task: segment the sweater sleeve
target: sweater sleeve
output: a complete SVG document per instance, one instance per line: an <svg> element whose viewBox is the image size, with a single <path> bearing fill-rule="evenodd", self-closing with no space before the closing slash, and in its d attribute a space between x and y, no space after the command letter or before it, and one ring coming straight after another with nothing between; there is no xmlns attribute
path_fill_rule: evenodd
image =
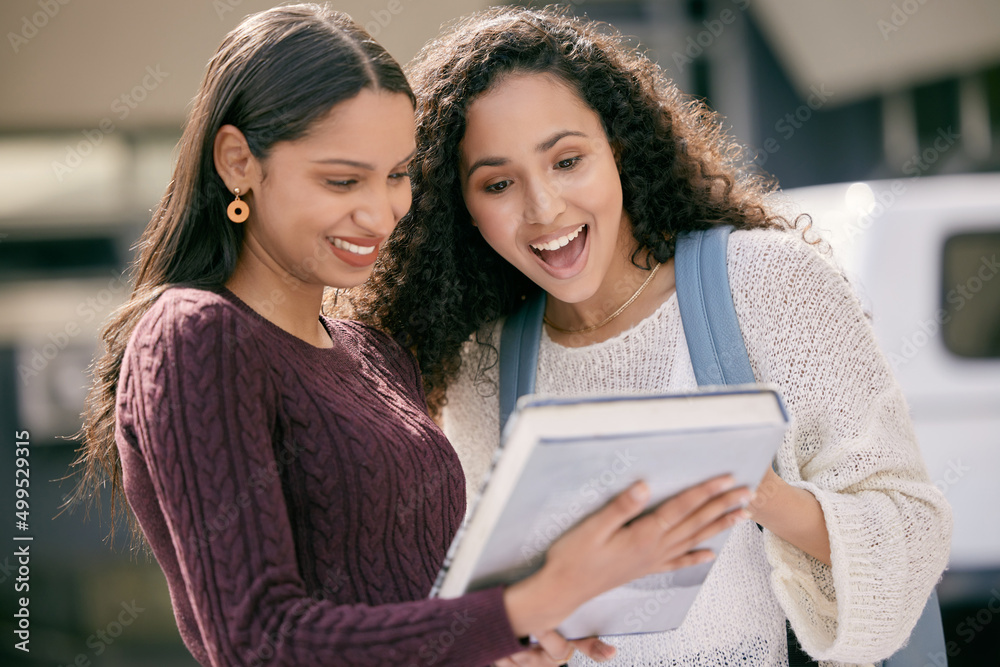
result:
<svg viewBox="0 0 1000 667"><path fill-rule="evenodd" d="M291 526L280 483L262 483L262 472L276 470L274 429L279 395L258 351L246 335L239 313L219 302L192 306L179 300L162 299L136 329L123 366L120 428L128 429L132 449L124 459L127 493L161 562L168 558L172 567L165 566L173 598L184 597L206 655L198 658L215 667L235 665L483 665L521 649L508 622L500 587L451 600L422 600L381 605L337 604L321 593L309 594L298 569Z"/></svg>
<svg viewBox="0 0 1000 667"><path fill-rule="evenodd" d="M757 379L780 387L794 420L777 457L778 473L793 486L813 492L822 507L830 539L832 568L765 530L765 550L771 566L773 589L804 648L817 659L859 664L888 657L905 642L947 562L952 526L950 508L942 493L930 482L912 427L906 402L854 293L839 271L796 237L770 232L735 232L730 243L730 277L736 309Z"/></svg>

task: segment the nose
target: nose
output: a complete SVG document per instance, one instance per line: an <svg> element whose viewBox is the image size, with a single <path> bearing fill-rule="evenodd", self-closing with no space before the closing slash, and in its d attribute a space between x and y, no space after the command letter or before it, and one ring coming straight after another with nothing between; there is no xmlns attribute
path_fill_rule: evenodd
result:
<svg viewBox="0 0 1000 667"><path fill-rule="evenodd" d="M550 224L567 208L562 191L562 184L554 180L542 177L537 177L530 180L527 184L525 208L525 217L526 221L537 224Z"/></svg>
<svg viewBox="0 0 1000 667"><path fill-rule="evenodd" d="M375 236L388 236L394 229L397 219L394 212L393 201L387 189L383 188L366 193L354 212L354 222L359 226Z"/></svg>

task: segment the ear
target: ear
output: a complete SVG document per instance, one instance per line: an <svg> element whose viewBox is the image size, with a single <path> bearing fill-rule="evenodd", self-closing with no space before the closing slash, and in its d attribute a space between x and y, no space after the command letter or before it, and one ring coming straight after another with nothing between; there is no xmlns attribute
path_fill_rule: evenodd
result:
<svg viewBox="0 0 1000 667"><path fill-rule="evenodd" d="M236 187L240 189L241 195L248 194L256 184L259 171L257 161L252 154L243 133L235 126L227 124L222 126L218 131L215 137L213 151L215 168L231 193Z"/></svg>

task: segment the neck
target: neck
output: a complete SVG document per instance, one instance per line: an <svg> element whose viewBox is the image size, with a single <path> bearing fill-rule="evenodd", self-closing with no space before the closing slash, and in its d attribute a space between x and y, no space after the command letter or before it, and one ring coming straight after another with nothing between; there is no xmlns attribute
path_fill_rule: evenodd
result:
<svg viewBox="0 0 1000 667"><path fill-rule="evenodd" d="M233 274L226 283L227 288L263 317L287 332L317 347L332 348L332 341L319 319L322 309L324 286L307 283L276 266L271 261L265 261L249 247L244 246Z"/></svg>
<svg viewBox="0 0 1000 667"><path fill-rule="evenodd" d="M629 255L617 259L597 291L592 297L577 303L566 303L549 296L546 309L546 316L549 320L570 331L558 331L550 326L548 330L550 337L559 344L570 347L579 347L609 339L631 328L654 312L674 291L673 259L663 263L653 278L631 304L617 316L600 327L590 331L573 331L601 323L632 298L650 275L650 271L640 268L633 264ZM650 266L656 266L656 260L641 253L637 260L642 265L648 260Z"/></svg>

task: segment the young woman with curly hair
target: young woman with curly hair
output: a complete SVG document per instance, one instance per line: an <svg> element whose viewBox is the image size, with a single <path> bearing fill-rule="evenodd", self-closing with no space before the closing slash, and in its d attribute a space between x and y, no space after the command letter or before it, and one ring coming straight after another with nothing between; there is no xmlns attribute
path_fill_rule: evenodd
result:
<svg viewBox="0 0 1000 667"><path fill-rule="evenodd" d="M426 599L465 510L465 485L459 460L428 412L413 356L384 334L360 323L333 320L320 314L324 287L352 287L366 281L381 244L411 205L407 167L414 148L414 97L398 64L347 16L316 5L292 5L250 16L229 34L210 62L181 141L173 178L139 245L133 294L105 330L106 352L98 360L84 428L82 497L94 497L107 480L117 501L123 497L166 576L180 635L202 665L480 665L514 654L522 664L550 664L573 648L552 630L582 602L638 576L704 561L708 555L695 546L746 516L734 508L750 495L724 477L700 485L640 518L649 490L638 483L559 541L547 564L528 580L448 600ZM595 639L575 644L597 659L608 649ZM538 636L543 647L528 650L518 637Z"/></svg>
<svg viewBox="0 0 1000 667"><path fill-rule="evenodd" d="M688 391L696 387L674 290L673 256L678 233L723 224L736 228L729 237L727 263L735 307L756 379L779 387L794 420L751 508L755 521L736 527L681 627L669 632L616 638L618 665L783 664L787 659L786 618L812 657L834 663L868 663L891 655L905 641L947 559L951 520L946 500L927 477L901 392L850 287L837 270L766 206L767 184L740 171L739 151L703 104L683 96L648 59L624 46L606 27L547 11L503 7L461 21L422 50L409 71L418 100L413 208L387 243L367 289L357 297L358 313L416 350L430 402L462 459L471 495L476 493L498 442L497 353L502 321L537 289L546 293L545 317L537 363L536 392L563 395Z"/></svg>

